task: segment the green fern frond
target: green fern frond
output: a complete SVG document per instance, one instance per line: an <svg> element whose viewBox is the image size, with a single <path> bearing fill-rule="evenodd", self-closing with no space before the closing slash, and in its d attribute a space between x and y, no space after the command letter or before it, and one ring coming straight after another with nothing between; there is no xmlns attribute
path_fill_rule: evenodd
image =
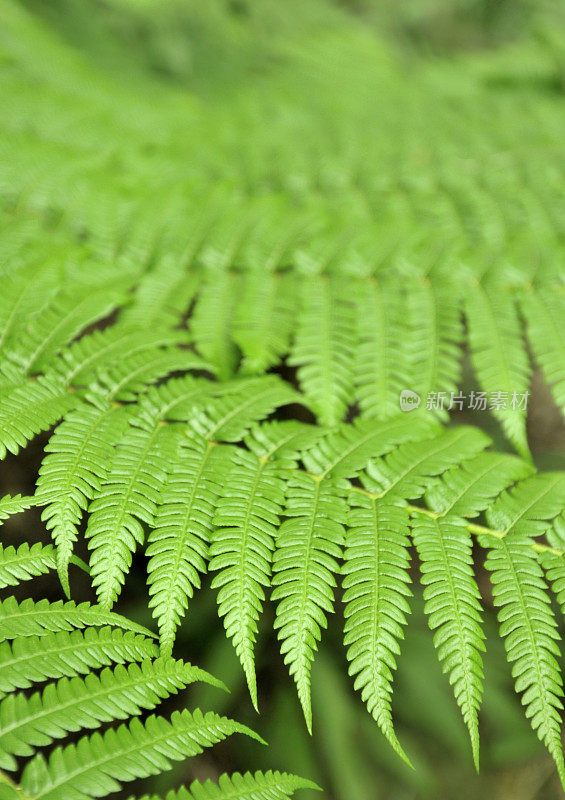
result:
<svg viewBox="0 0 565 800"><path fill-rule="evenodd" d="M121 439L127 425L127 417L123 410L114 408L101 399L96 406L85 403L67 415L65 419L58 427L45 448L48 454L43 460L38 477L35 500L37 504L46 506L42 513L47 529L52 531L52 536L56 546L57 567L64 591L69 596L68 565L78 533L78 527L83 513L106 477L116 443Z"/></svg>
<svg viewBox="0 0 565 800"><path fill-rule="evenodd" d="M0 401L0 458L5 458L7 451L15 454L40 432L47 429L73 407L77 403L77 399L56 382L39 377L39 379L13 386L3 392Z"/></svg>
<svg viewBox="0 0 565 800"><path fill-rule="evenodd" d="M10 351L25 327L30 315L42 307L57 286L57 276L53 271L50 264L43 262L42 266L38 264L26 265L9 278L3 275L3 289L0 301L0 353L3 359L6 352Z"/></svg>
<svg viewBox="0 0 565 800"><path fill-rule="evenodd" d="M415 514L412 522L413 536L421 563L422 581L424 587L425 611L429 616L429 626L434 632L434 643L445 672L449 674L449 678L469 732L476 770L479 766L479 745L478 712L481 703L484 677L481 653L485 648L481 619L480 594L473 575L472 548L471 536L463 525Z"/></svg>
<svg viewBox="0 0 565 800"><path fill-rule="evenodd" d="M236 304L241 282L240 276L227 270L215 270L202 284L191 321L190 329L199 353L216 367L218 376L225 380L234 374L237 363L237 351L230 335Z"/></svg>
<svg viewBox="0 0 565 800"><path fill-rule="evenodd" d="M46 600L36 602L27 598L20 603L12 596L0 602L0 640L42 635L46 632L69 631L90 626L113 626L151 637L152 633L142 626L119 615L85 603L75 604L72 600L65 603L58 601L51 603Z"/></svg>
<svg viewBox="0 0 565 800"><path fill-rule="evenodd" d="M210 570L218 572L212 582L212 588L219 589L218 598L219 614L223 617L227 634L232 640L244 670L253 704L257 709L257 693L254 662L254 647L257 631L257 624L265 597L264 588L269 585L274 539L278 528L285 499L284 475L296 464L297 453L305 434L290 422L290 429L283 424L276 427L271 425L254 446L265 452L260 456L241 450L235 451L230 469L225 477L214 520L215 529L210 550ZM279 456L275 462L270 459Z"/></svg>
<svg viewBox="0 0 565 800"><path fill-rule="evenodd" d="M81 738L78 743L55 749L47 761L40 754L25 767L21 781L22 791L36 800L55 800L63 796L68 800L81 800L94 796L104 796L120 789L124 782L157 774L170 769L174 761L200 754L205 748L235 733L242 733L261 741L259 737L245 726L210 712L204 714L198 710L192 713L185 710L173 712L170 720L152 715L143 723L136 719L104 733Z"/></svg>
<svg viewBox="0 0 565 800"><path fill-rule="evenodd" d="M552 520L560 514L565 507L565 474L557 472L532 475L501 494L487 512L487 518L491 527L506 534L521 534L534 537L546 533L550 527Z"/></svg>
<svg viewBox="0 0 565 800"><path fill-rule="evenodd" d="M264 773L260 772L220 776L217 784L209 780L204 783L195 780L188 788L182 788L168 793L165 800L288 800L297 789L319 789L314 783L286 773L268 771ZM161 800L155 795L145 795L137 800Z"/></svg>
<svg viewBox="0 0 565 800"><path fill-rule="evenodd" d="M318 442L323 432L319 427L289 420L283 422L276 420L255 425L244 435L243 440L248 449L261 459L276 459L279 464L287 469L296 468L298 456L303 457L305 452Z"/></svg>
<svg viewBox="0 0 565 800"><path fill-rule="evenodd" d="M362 698L392 747L404 760L410 763L395 734L391 709L392 681L407 615L410 611L406 598L410 596L408 518L406 510L360 494L353 494L350 499L351 507L348 514L343 573L345 632L344 644L348 649L349 672L355 679L354 688L361 691Z"/></svg>
<svg viewBox="0 0 565 800"><path fill-rule="evenodd" d="M0 589L9 586L14 586L33 577L46 573L55 568L55 555L53 547L49 545L45 546L38 542L31 546L27 543L22 543L17 549L12 546L5 547L0 543Z"/></svg>
<svg viewBox="0 0 565 800"><path fill-rule="evenodd" d="M157 387L150 387L139 401L140 406L154 417L164 421L188 422L192 419L197 408L209 401L209 398L219 394L228 393L235 388L229 384L217 384L203 379L190 376L185 376L181 378L172 378Z"/></svg>
<svg viewBox="0 0 565 800"><path fill-rule="evenodd" d="M400 391L408 387L410 375L406 351L402 344L402 297L393 282L376 280L362 284L356 298L357 334L357 344L355 352L355 396L364 415L381 419L398 413Z"/></svg>
<svg viewBox="0 0 565 800"><path fill-rule="evenodd" d="M444 393L445 405L438 404L435 408L437 415L443 419L447 418L452 393L457 393L460 374L462 327L458 290L444 277L442 281L433 281L427 276L414 275L407 287L407 306L408 324L403 344L408 362L406 373L410 383L400 388L416 391L424 404L437 393Z"/></svg>
<svg viewBox="0 0 565 800"><path fill-rule="evenodd" d="M547 539L550 545L558 549L563 549L565 542L565 511L557 517L554 520L551 527L546 534Z"/></svg>
<svg viewBox="0 0 565 800"><path fill-rule="evenodd" d="M36 747L46 746L56 739L63 738L70 732L99 727L103 723L139 715L142 710L152 710L162 700L197 680L220 685L206 673L187 664L167 658L117 666L113 669L105 668L99 675L89 674L84 678L62 678L56 683L50 684L42 691L28 697L23 694L11 694L0 703L0 719L2 723L0 734L0 768L10 770L18 768L15 756L31 756Z"/></svg>
<svg viewBox="0 0 565 800"><path fill-rule="evenodd" d="M520 325L513 295L503 283L490 280L482 284L473 279L465 288L465 310L469 331L469 339L472 363L481 387L487 394L490 409L500 422L507 437L522 457L530 459L525 427L525 412L514 399L528 391L530 369L527 354L523 346ZM496 401L497 393L502 393L499 405Z"/></svg>
<svg viewBox="0 0 565 800"><path fill-rule="evenodd" d="M160 352L160 349L189 343L190 339L186 331L179 330L157 329L134 330L122 322L102 330L95 330L74 342L60 354L59 359L52 364L53 368L62 378L66 384L87 385L95 379L100 369L114 368L121 363L124 358L134 358L144 353Z"/></svg>
<svg viewBox="0 0 565 800"><path fill-rule="evenodd" d="M556 402L565 415L565 339L562 322L565 312L565 298L562 292L547 289L542 286L535 290L525 291L520 295L520 305L527 322L528 339L536 360L541 367L545 378L551 388Z"/></svg>
<svg viewBox="0 0 565 800"><path fill-rule="evenodd" d="M181 684L163 674L181 625L194 620L192 599L210 567L226 629L243 663L253 701L257 698L255 655L271 589L280 644L311 728L310 673L323 629L333 611L336 582L343 580L347 657L354 684L391 745L403 756L393 722L395 669L410 603L409 523L422 564L426 603L441 663L453 686L478 761L477 716L481 695L480 557L473 575L472 540L486 545L502 633L526 712L565 776L559 736L561 689L551 594L565 607L565 483L560 473L536 471L529 453L526 407L533 356L559 407L565 408L562 156L563 113L557 92L528 93L532 114L524 114L524 80L498 81L504 48L452 61L418 55L418 78L401 68L379 32L381 14L360 27L347 3L306 0L279 26L263 3L251 16L232 13L238 3L188 4L109 2L100 19L81 4L61 1L68 14L39 13L42 3L0 0L0 79L4 98L0 131L0 456L15 455L38 433L47 433L29 453L40 469L34 498L0 497L0 519L37 503L56 549L40 537L20 546L21 525L7 525L0 551L0 584L13 585L57 566L63 588L69 595L68 564L82 566L86 592L93 583L102 606L6 600L0 606L0 677L5 709L21 710L22 735L6 743L6 759L44 740L51 760L17 765L24 789L2 773L0 790L22 799L84 800L119 789L124 780L164 769L197 739L220 738L232 728L192 716L163 720L117 727L91 705L107 684L118 713L136 712ZM108 611L129 579L136 550L147 557L149 604L160 638ZM171 797L285 798L298 783L267 773L177 791ZM494 450L470 404L479 388L519 458ZM113 727L62 750L52 746L73 722ZM340 749L328 715L326 761L333 767ZM542 59L553 85L553 57L538 40L528 58ZM90 549L92 574L76 555L83 529ZM133 676L151 687L153 701L125 684ZM16 492L22 457L8 476L6 491ZM353 795L346 782L331 787L334 794ZM513 32L512 54L521 52L520 31ZM465 418L478 428L441 426ZM68 687L78 696L62 714ZM204 46L191 47L202 23Z"/></svg>
<svg viewBox="0 0 565 800"><path fill-rule="evenodd" d="M224 689L223 684L208 673L188 663L168 657L156 657L157 646L148 637L127 629L138 627L115 614L101 612L87 606L27 602L20 609L13 597L0 604L0 611L33 613L34 631L17 625L6 631L15 641L0 641L0 729L0 794L4 797L14 796L22 800L63 797L67 800L88 800L109 795L134 779L157 775L171 768L174 761L202 753L204 749L237 732L262 742L260 737L244 725L213 713L175 711L169 719L153 714L142 721L136 718L197 680ZM298 789L315 785L291 775L267 772L248 775L220 776L219 786L192 784L195 793L221 791L224 798L241 789L249 797L288 797ZM54 741L104 725L103 734L83 735L76 742L45 751ZM14 691L50 681L35 693ZM21 776L17 782L7 774L17 770ZM98 629L89 623L106 625ZM72 630L75 625L85 630Z"/></svg>
<svg viewBox="0 0 565 800"><path fill-rule="evenodd" d="M449 468L475 456L489 444L489 438L478 429L462 426L443 432L431 439L405 443L380 460L371 460L361 478L364 487L383 496L388 500L408 498L413 499L419 498L425 491L431 479Z"/></svg>
<svg viewBox="0 0 565 800"><path fill-rule="evenodd" d="M276 363L287 352L293 325L293 312L295 304L296 283L291 276L268 272L262 269L252 271L246 276L241 295L237 306L233 323L232 338L243 354L241 369L242 374L255 374L263 372Z"/></svg>
<svg viewBox="0 0 565 800"><path fill-rule="evenodd" d="M50 679L88 674L91 670L106 667L113 663L121 664L134 661L141 661L158 656L158 648L154 641L139 634L110 627L95 628L88 627L83 630L63 631L36 636L17 638L11 643L3 641L0 645L0 692L4 695L19 689L27 689L34 683L41 683Z"/></svg>
<svg viewBox="0 0 565 800"><path fill-rule="evenodd" d="M43 615L45 624L36 628L38 635L12 628L9 633L15 642L0 641L0 691L7 693L0 703L0 783L4 796L14 792L22 800L61 797L77 800L106 796L133 779L159 774L171 768L173 761L201 753L204 749L234 733L243 733L259 741L263 741L246 726L212 713L174 711L170 719L152 714L142 722L135 718L141 711L151 711L163 700L178 693L195 681L203 681L220 688L224 685L208 673L189 664L169 657L154 658L155 645L142 635L128 631L129 622L114 614L101 614L113 627L91 628L89 622L102 623L94 608L64 606L65 618L69 625L66 629L60 624L61 605L41 602L32 605L36 611L35 622ZM84 735L75 743L53 749L47 760L41 750L70 733L106 726L104 734ZM292 793L303 782L290 776L280 776L279 785ZM54 678L60 678L32 694L13 691ZM277 781L269 774L257 776L258 785L277 787ZM3 611L18 608L14 598L9 598L0 605ZM5 772L22 770L18 785ZM106 727L109 722L127 720L117 727ZM76 623L86 630L71 630ZM97 674L91 670L101 667L102 671Z"/></svg>
<svg viewBox="0 0 565 800"><path fill-rule="evenodd" d="M158 623L162 648L165 653L171 653L176 631L195 589L200 587L199 573L205 572L213 518L222 481L230 465L222 448L194 434L181 441L175 463L175 469L169 474L161 492L160 503L156 513L153 528L149 534L146 554L149 558L147 569L150 600L149 604Z"/></svg>
<svg viewBox="0 0 565 800"><path fill-rule="evenodd" d="M565 560L564 556L549 552L542 552L539 556L540 562L546 574L547 579L551 587L563 615L565 616Z"/></svg>
<svg viewBox="0 0 565 800"><path fill-rule="evenodd" d="M341 281L323 276L303 280L302 297L298 328L288 361L290 365L298 367L298 379L306 397L323 425L333 426L343 420L348 406L353 400L353 347L355 339L355 320L353 303L348 300L348 292Z"/></svg>
<svg viewBox="0 0 565 800"><path fill-rule="evenodd" d="M326 614L332 614L335 582L334 574L338 571L337 559L341 559L346 508L343 496L345 487L334 481L317 479L296 473L288 482L284 512L285 520L278 531L273 566L272 599L278 601L274 626L281 642L281 651L295 681L309 732L312 727L312 717L310 693L310 676L311 666L321 635L321 629L327 626Z"/></svg>
<svg viewBox="0 0 565 800"><path fill-rule="evenodd" d="M105 369L100 368L97 375L97 382L108 399L123 402L135 402L146 390L150 385L162 380L171 373L198 370L212 372L213 368L193 352L173 346L157 349L150 352L143 351L127 357L113 368Z"/></svg>
<svg viewBox="0 0 565 800"><path fill-rule="evenodd" d="M44 370L61 348L84 328L108 314L123 301L123 291L110 289L88 292L77 301L77 295L73 292L57 296L52 303L33 317L22 340L9 353L10 360L17 365L23 374L33 374Z"/></svg>
<svg viewBox="0 0 565 800"><path fill-rule="evenodd" d="M190 424L196 432L210 440L232 442L240 440L253 423L261 420L281 406L294 403L304 403L303 397L274 375L258 378L250 378L235 385L233 391L226 393L200 410L195 408Z"/></svg>
<svg viewBox="0 0 565 800"><path fill-rule="evenodd" d="M92 579L100 602L103 607L110 609L118 596L131 563L132 553L144 540L143 524L152 525L161 490L168 473L170 465L175 462L178 448L178 438L171 435L171 430L155 424L151 425L140 419L134 420L121 441L110 469L89 507L89 522L85 533L91 553L90 562Z"/></svg>
<svg viewBox="0 0 565 800"><path fill-rule="evenodd" d="M532 727L555 761L562 784L565 785L565 769L561 741L561 719L563 684L558 662L560 651L558 645L559 635L542 571L528 537L516 531L502 538L483 537L482 545L489 548L485 566L491 573L494 603L497 607L501 635L504 639L508 660L511 664L516 690L520 694Z"/></svg>
<svg viewBox="0 0 565 800"><path fill-rule="evenodd" d="M6 495L0 498L0 524L11 516L24 511L35 505L35 498L18 494L14 495Z"/></svg>
<svg viewBox="0 0 565 800"><path fill-rule="evenodd" d="M367 464L372 457L376 457L390 451L396 445L408 440L421 438L438 429L432 418L420 416L410 417L398 414L382 422L371 419L356 420L353 425L345 424L330 432L301 454L301 458L308 470L317 475L330 476L336 478L354 478Z"/></svg>
<svg viewBox="0 0 565 800"><path fill-rule="evenodd" d="M527 477L534 471L531 463L503 453L484 452L444 473L441 479L432 483L426 493L426 500L432 509L444 516L467 517L474 517L486 509L499 494L514 483Z"/></svg>
<svg viewBox="0 0 565 800"><path fill-rule="evenodd" d="M193 299L198 284L196 275L186 268L186 258L190 258L190 246L187 252L177 259L172 253L166 253L158 259L156 267L144 273L136 288L135 294L131 303L125 310L123 321L125 325L149 330L153 327L165 330L173 328L177 325L179 317L187 311ZM177 331L170 331L178 334L183 332Z"/></svg>

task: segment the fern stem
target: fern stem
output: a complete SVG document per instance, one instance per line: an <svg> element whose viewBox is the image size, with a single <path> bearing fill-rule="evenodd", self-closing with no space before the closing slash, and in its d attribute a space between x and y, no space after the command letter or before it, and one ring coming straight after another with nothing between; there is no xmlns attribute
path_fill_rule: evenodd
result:
<svg viewBox="0 0 565 800"><path fill-rule="evenodd" d="M71 563L78 567L86 573L90 575L90 569L86 562L76 555L72 555L70 558L70 563Z"/></svg>
<svg viewBox="0 0 565 800"><path fill-rule="evenodd" d="M467 529L472 535L477 536L485 535L494 537L498 539L503 539L507 534L503 531L498 531L479 524L469 522L466 526ZM559 556L565 555L565 550L559 549L542 543L532 542L530 546L536 553L550 553ZM410 504L406 504L405 508L412 514L422 514L434 519L442 518L442 514L423 507L417 506ZM350 490L364 495L372 499L379 499L381 495L377 493L355 486L350 486ZM309 475L314 479L320 479L321 476Z"/></svg>

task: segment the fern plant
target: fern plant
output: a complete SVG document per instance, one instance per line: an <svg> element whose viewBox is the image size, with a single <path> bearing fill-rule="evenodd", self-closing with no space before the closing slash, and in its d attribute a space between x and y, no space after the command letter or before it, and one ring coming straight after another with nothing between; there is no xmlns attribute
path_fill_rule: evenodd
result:
<svg viewBox="0 0 565 800"><path fill-rule="evenodd" d="M178 626L191 624L191 601L209 570L220 617L244 670L252 705L261 706L254 656L265 604L271 602L282 659L295 683L308 730L313 730L310 674L324 631L343 605L343 639L352 683L390 745L409 763L394 726L394 678L415 584L420 582L434 645L466 727L477 769L485 639L475 554L483 550L510 670L530 724L551 755L564 786L560 634L552 597L565 610L565 475L536 469L528 441L527 402L534 368L543 376L559 409L565 409L564 284L559 264L562 202L553 176L537 153L559 149L563 111L548 98L524 121L520 94L507 93L499 104L469 66L459 77L425 68L417 88L347 13L319 4L267 40L257 69L237 60L245 28L217 25L233 67L229 80L252 83L219 109L215 87L197 84L158 84L146 65L119 79L63 40L53 27L11 0L0 0L6 23L0 45L10 113L0 176L0 210L7 229L0 245L0 455L11 464L39 433L45 442L34 493L0 498L0 520L37 506L51 544L31 535L16 546L5 539L0 550L0 583L7 588L52 571L68 599L63 605L5 599L1 624L6 670L0 743L7 798L89 797L168 767L169 763L243 727L229 720L190 712L127 723L52 751L47 760L34 752L63 736L144 712L194 679L213 679L173 657ZM217 786L195 784L172 798L285 797L308 783L277 773L223 777ZM137 553L145 555L148 603L160 641L114 613ZM472 384L472 423L489 411L494 442L477 423L460 425L464 379ZM77 574L94 589L96 606L73 605ZM534 142L531 167L515 163L522 142ZM270 31L275 10L267 3L256 24ZM281 101L270 127L264 124L272 93ZM462 170L457 150L463 140L469 148L469 167ZM30 756L19 783L6 775ZM56 680L36 695L18 692L47 680ZM316 80L318 114L309 114L312 81ZM509 157L514 178L491 166ZM472 85L482 111L462 101ZM324 63L323 46L334 48L332 64ZM54 67L45 78L39 60Z"/></svg>

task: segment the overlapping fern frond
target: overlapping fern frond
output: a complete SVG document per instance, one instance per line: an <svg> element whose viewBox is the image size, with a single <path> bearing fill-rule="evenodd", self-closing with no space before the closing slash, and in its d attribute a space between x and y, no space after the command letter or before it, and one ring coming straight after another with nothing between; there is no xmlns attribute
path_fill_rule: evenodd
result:
<svg viewBox="0 0 565 800"><path fill-rule="evenodd" d="M0 648L0 778L2 797L26 800L61 797L78 800L108 796L131 781L168 771L174 762L199 753L236 732L260 740L248 727L211 712L180 710L167 717L154 712L139 720L139 712L153 712L166 697L179 694L194 681L203 681L221 688L222 684L205 671L168 656L161 656L150 632L114 614L99 612L95 607L39 603L18 604L10 597L0 603L0 617L3 621ZM291 775L269 772L254 775L222 775L219 784L194 785L188 789L178 789L178 796L233 797L234 786L254 791L259 800L275 797L286 800L299 788L314 787L311 783ZM72 734L81 734L75 742L59 745L47 753L46 747ZM29 617L43 620L43 625L27 625ZM36 684L42 688L25 692ZM102 734L95 730L104 726Z"/></svg>
<svg viewBox="0 0 565 800"><path fill-rule="evenodd" d="M340 572L344 573L345 637L351 674L368 707L393 747L406 759L393 727L393 677L410 606L409 548L412 539L420 559L424 596L437 650L470 733L474 756L478 765L478 716L482 693L482 652L484 648L480 598L473 572L472 538L475 533L488 552L487 567L493 574L495 601L501 605L501 636L508 637L508 655L533 724L561 769L558 741L561 678L554 655L557 630L549 608L549 593L541 577L542 565L560 598L564 573L561 551L533 545L533 539L559 527L565 503L562 473L533 474L530 461L485 450L490 441L484 433L468 426L442 430L432 416L399 414L382 422L367 420L326 431L298 422L251 422L253 408L262 417L267 406L246 396L243 388L259 386L258 379L236 383L214 399L212 391L173 378L173 388L193 388L192 426L155 418L155 408L168 409L182 393L157 388L114 446L115 483L107 479L93 496L89 525L96 521L99 505L104 513L103 542L94 551L90 566L94 584L111 579L118 594L133 547L144 544L146 526L150 604L159 625L163 657L171 655L176 631L207 568L216 574L211 587L218 591L218 610L245 670L253 703L258 704L253 651L266 592L271 585L282 654L295 681L309 728L312 724L310 697L311 668L322 633L334 611L335 592ZM3 549L0 567L6 585L56 567L56 551L49 545ZM487 527L468 522L488 506ZM272 408L274 385L266 378L264 394ZM524 657L519 631L527 638L528 661ZM166 449L152 449L159 436L165 437ZM222 430L229 443L216 442L212 437ZM112 603L101 593L104 615Z"/></svg>

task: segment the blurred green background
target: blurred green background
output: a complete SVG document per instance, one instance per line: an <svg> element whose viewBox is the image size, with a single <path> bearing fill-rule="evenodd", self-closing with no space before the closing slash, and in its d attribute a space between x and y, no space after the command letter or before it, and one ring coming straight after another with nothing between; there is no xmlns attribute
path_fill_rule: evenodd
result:
<svg viewBox="0 0 565 800"><path fill-rule="evenodd" d="M0 221L16 258L73 258L125 270L163 258L163 270L188 249L205 265L223 264L226 258L260 259L292 238L294 259L304 268L340 248L355 258L438 258L463 252L470 258L486 248L562 271L563 220L553 199L563 192L565 68L565 4L541 0L294 0L284 3L266 0L0 0L0 60L1 110ZM213 594L205 591L193 601L176 653L210 670L230 686L230 696L208 687L190 689L187 702L227 713L251 725L270 743L268 749L234 738L204 758L154 784L160 790L181 779L215 777L219 772L274 767L304 775L324 786L326 800L550 800L561 796L551 763L523 717L499 640L488 637L481 774L474 774L466 732L437 660L421 609L415 613L404 643L393 704L399 735L416 768L412 773L394 756L350 686L338 624L329 627L313 670L314 737L308 737L293 688L267 623L257 649L261 716L253 713L238 663L218 621ZM538 464L549 468L563 460L564 431L554 421L554 407L540 389L530 410L529 431ZM7 459L3 490L32 492L44 436L21 459ZM148 623L142 568L136 585L130 582L122 611ZM74 578L77 599L92 597ZM37 581L38 590L57 597L56 589ZM10 524L10 534L18 538L20 521ZM33 254L23 245L35 241Z"/></svg>

